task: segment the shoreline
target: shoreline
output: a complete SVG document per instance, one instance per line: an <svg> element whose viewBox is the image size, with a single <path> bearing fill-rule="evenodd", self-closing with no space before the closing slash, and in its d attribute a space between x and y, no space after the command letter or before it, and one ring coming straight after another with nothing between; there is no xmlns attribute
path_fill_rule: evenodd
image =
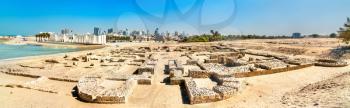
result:
<svg viewBox="0 0 350 108"><path fill-rule="evenodd" d="M66 52L61 53L49 54L40 55L30 56L18 57L14 58L2 59L0 61L0 65L6 64L15 63L19 61L33 60L42 58L55 57L63 56L67 54L73 55L77 54L86 53L90 51L103 50L105 48L106 48L108 47L103 47L103 48L93 49L77 50L78 51Z"/></svg>
<svg viewBox="0 0 350 108"><path fill-rule="evenodd" d="M12 58L0 59L0 64L9 63L21 60L29 60L47 57L53 57L61 55L68 54L80 53L86 51L91 51L101 49L108 47L107 45L87 45L77 44L51 43L39 43L31 40L25 41L17 40L20 38L6 38L2 37L1 39L0 37L0 44L5 45L32 45L39 46L47 48L67 48L76 49L76 51L65 52L61 53L46 54L40 55L28 56L16 57Z"/></svg>
<svg viewBox="0 0 350 108"><path fill-rule="evenodd" d="M22 37L27 39L25 40L27 41L22 40L22 38L14 38L0 37L0 40L0 44L11 45L37 45L50 48L75 48L83 50L88 49L97 49L105 47L107 45L88 45L82 44L68 43L44 42L37 42L35 41L35 37ZM3 41L1 41L1 40L5 40Z"/></svg>

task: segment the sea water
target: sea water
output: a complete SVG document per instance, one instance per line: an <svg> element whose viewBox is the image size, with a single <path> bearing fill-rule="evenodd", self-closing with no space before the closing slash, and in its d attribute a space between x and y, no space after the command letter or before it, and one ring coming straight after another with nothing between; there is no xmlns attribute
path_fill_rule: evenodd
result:
<svg viewBox="0 0 350 108"><path fill-rule="evenodd" d="M77 51L79 49L67 48L50 48L41 46L33 45L10 45L0 44L0 60L7 59L22 57L33 56L43 55L52 54L61 53Z"/></svg>

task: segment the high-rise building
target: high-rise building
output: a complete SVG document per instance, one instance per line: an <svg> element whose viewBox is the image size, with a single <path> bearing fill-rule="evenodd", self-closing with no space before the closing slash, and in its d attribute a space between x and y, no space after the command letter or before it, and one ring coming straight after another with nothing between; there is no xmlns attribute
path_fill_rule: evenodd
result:
<svg viewBox="0 0 350 108"><path fill-rule="evenodd" d="M94 30L94 34L95 36L99 36L101 33L101 29L97 27L95 27Z"/></svg>
<svg viewBox="0 0 350 108"><path fill-rule="evenodd" d="M174 36L177 36L175 37L179 36L179 32L175 31Z"/></svg>
<svg viewBox="0 0 350 108"><path fill-rule="evenodd" d="M146 36L149 36L150 34L148 28L146 31Z"/></svg>
<svg viewBox="0 0 350 108"><path fill-rule="evenodd" d="M111 28L107 30L108 35L109 34L113 33L113 28Z"/></svg>
<svg viewBox="0 0 350 108"><path fill-rule="evenodd" d="M293 33L292 36L292 38L301 38L302 37L301 33Z"/></svg>
<svg viewBox="0 0 350 108"><path fill-rule="evenodd" d="M113 33L113 28L111 28L107 30L108 35L109 34Z"/></svg>
<svg viewBox="0 0 350 108"><path fill-rule="evenodd" d="M62 35L69 34L73 33L72 32L72 30L68 29L62 29L61 32Z"/></svg>
<svg viewBox="0 0 350 108"><path fill-rule="evenodd" d="M156 37L160 36L159 29L160 28L156 28L155 33L154 32L155 37Z"/></svg>
<svg viewBox="0 0 350 108"><path fill-rule="evenodd" d="M126 32L125 36L130 36L130 33L128 29L126 28L125 32Z"/></svg>

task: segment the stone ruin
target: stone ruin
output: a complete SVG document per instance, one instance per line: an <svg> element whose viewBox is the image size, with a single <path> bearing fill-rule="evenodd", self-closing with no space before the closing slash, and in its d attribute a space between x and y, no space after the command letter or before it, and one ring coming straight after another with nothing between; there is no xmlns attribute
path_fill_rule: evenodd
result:
<svg viewBox="0 0 350 108"><path fill-rule="evenodd" d="M79 98L87 102L98 103L116 103L118 104L127 102L128 98L132 93L134 88L138 85L152 85L152 75L154 74L155 68L157 64L157 60L147 58L145 52L139 49L126 48L124 49L110 51L114 53L109 57L107 56L100 57L102 56L97 56L96 60L103 60L104 64L112 63L116 62L118 63L120 62L126 65L132 65L137 63L141 63L137 69L137 71L132 75L120 75L122 74L113 75L114 73L109 74L105 75L94 75L80 78L77 85ZM89 56L83 57L83 61L90 60L94 60ZM114 60L113 57L116 57L120 59ZM112 55L117 53L118 55Z"/></svg>
<svg viewBox="0 0 350 108"><path fill-rule="evenodd" d="M340 60L338 60L327 58L323 58L325 59L320 59L316 60L315 66L316 65L317 66L332 67L343 67L348 66L348 63L344 61Z"/></svg>
<svg viewBox="0 0 350 108"><path fill-rule="evenodd" d="M169 72L177 70L180 70L182 73L183 75L184 71L184 68L181 62L182 61L176 60L169 60L168 64L169 70L168 69Z"/></svg>
<svg viewBox="0 0 350 108"><path fill-rule="evenodd" d="M104 79L97 77L84 77L79 80L79 81L77 85L79 98L85 101L95 103L126 103L128 98L131 94L133 90L137 85L137 80L131 78L126 81L118 86L116 85L118 84L113 84L113 81Z"/></svg>
<svg viewBox="0 0 350 108"><path fill-rule="evenodd" d="M157 62L156 60L147 60L141 65L142 66L138 68L138 74L141 74L145 72L150 72L148 73L154 74L155 69Z"/></svg>
<svg viewBox="0 0 350 108"><path fill-rule="evenodd" d="M189 70L189 74L188 77L185 77L183 72L183 68L181 64L182 63L177 60L170 60L168 64L169 64L170 78L170 84L173 85L181 85L185 86L186 92L188 96L191 105L192 104L196 104L214 102L219 101L230 98L242 88L243 82L235 78L231 75L222 75L204 70ZM194 79L207 79L217 83L216 84L215 86L211 88L205 88L197 86L198 85ZM196 65L198 64L197 62Z"/></svg>
<svg viewBox="0 0 350 108"><path fill-rule="evenodd" d="M170 76L170 84L173 85L177 85L182 83L184 79L183 74L184 76L184 68L181 63L180 61L176 60L169 60L168 65L169 69L168 69Z"/></svg>
<svg viewBox="0 0 350 108"><path fill-rule="evenodd" d="M212 88L204 88L198 87L196 82L191 78L185 79L184 83L185 83L186 92L188 95L190 102L190 104L196 104L214 102L224 100L230 98L236 94L234 93L236 93L244 87L243 81L238 80L235 78L231 76L225 76L223 77L215 74L211 74L210 73L209 78L217 83L217 85ZM206 79L209 76L205 76Z"/></svg>
<svg viewBox="0 0 350 108"><path fill-rule="evenodd" d="M168 70L171 85L180 85L185 87L185 91L189 98L191 104L196 104L220 101L227 99L233 96L243 88L245 84L239 77L245 77L268 74L299 69L305 67L314 65L319 66L336 67L347 66L348 64L344 61L328 59L322 59L314 60L303 58L294 58L282 55L268 53L248 50L238 50L221 45L219 46L197 46L193 47L189 46L177 47L170 47L166 46L162 48L140 47L139 49L131 48L120 49L111 51L112 55L101 55L89 54L73 58L68 56L63 58L73 61L73 67L83 62L88 62L96 60L100 61L101 66L117 66L113 63L123 63L127 65L134 65L139 66L135 74L123 76L119 74L100 77L89 76L80 78L77 85L79 97L86 102L99 103L126 103L134 88L138 85L152 85L152 75L154 74L157 63L157 58L155 53L145 53L151 51L156 51L165 50L169 52L173 51L186 52L183 56L186 56L190 59L186 61L186 65L194 65L199 67L201 69L189 69L188 76L185 76L184 67L180 60L168 60ZM212 87L201 87L201 82L195 81L199 79L208 79L216 84ZM209 58L204 60L200 57L194 59L198 51L204 51L203 56L209 56ZM51 63L60 63L60 61L49 59L44 62ZM258 56L263 56L263 58L246 57L246 54ZM21 73L15 71L10 70L11 73ZM38 67L30 67L34 69Z"/></svg>
<svg viewBox="0 0 350 108"><path fill-rule="evenodd" d="M189 76L194 78L199 77L208 77L212 74L216 74L222 76L229 75L237 77L245 77L261 75L270 74L288 71L299 69L312 66L316 63L312 60L304 58L294 58L282 55L274 54L269 53L249 50L245 50L241 51L235 50L238 52L217 52L204 55L209 57L208 59L204 59L204 63L193 59L195 54L186 54L191 59L187 61L187 64L196 65L200 67L200 69L189 69ZM265 58L258 57L256 59L254 56L261 56ZM244 55L249 54L249 57ZM251 58L250 55L255 55ZM342 64L342 61L337 63ZM198 53L197 56L201 56Z"/></svg>
<svg viewBox="0 0 350 108"><path fill-rule="evenodd" d="M215 53L210 55L209 59L205 59L205 62L203 63L213 63L226 64L231 63L231 62L241 58L245 56L245 54L244 53L234 52L226 53L228 52L224 53Z"/></svg>

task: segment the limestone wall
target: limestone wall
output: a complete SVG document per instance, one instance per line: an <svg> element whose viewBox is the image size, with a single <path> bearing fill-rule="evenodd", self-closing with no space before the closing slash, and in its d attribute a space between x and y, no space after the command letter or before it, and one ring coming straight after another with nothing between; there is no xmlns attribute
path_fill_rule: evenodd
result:
<svg viewBox="0 0 350 108"><path fill-rule="evenodd" d="M319 59L315 64L316 66L331 67L343 67L348 66L347 62L339 60L325 59Z"/></svg>
<svg viewBox="0 0 350 108"><path fill-rule="evenodd" d="M145 72L151 72L149 73L154 74L155 68L157 63L156 62L158 61L152 60L146 60L142 65L142 66L138 68L138 74L141 74Z"/></svg>
<svg viewBox="0 0 350 108"><path fill-rule="evenodd" d="M93 77L84 77L79 80L78 85L77 84L79 98L80 98L85 101L95 103L126 103L127 99L131 94L133 90L136 86L137 85L137 81L134 79L128 79L125 83L125 84L118 88L107 88L103 87L100 85L103 81L104 79Z"/></svg>
<svg viewBox="0 0 350 108"><path fill-rule="evenodd" d="M204 63L219 63L219 60L217 59L205 59Z"/></svg>
<svg viewBox="0 0 350 108"><path fill-rule="evenodd" d="M183 73L181 74L184 74L184 68L181 62L182 61L174 60L169 60L168 64L169 68L168 72L169 70L169 72L175 70L179 70Z"/></svg>
<svg viewBox="0 0 350 108"><path fill-rule="evenodd" d="M220 95L212 90L205 88L198 88L195 82L191 79L186 79L185 82L186 91L188 95L190 102L190 104L197 104L204 103L213 102L221 100L221 99Z"/></svg>
<svg viewBox="0 0 350 108"><path fill-rule="evenodd" d="M267 70L259 70L250 72L242 73L234 73L234 75L236 78L249 77L263 75L278 73L283 72L295 70L304 68L309 67L314 65L312 64L309 64L305 65L301 65L288 67L275 69Z"/></svg>
<svg viewBox="0 0 350 108"><path fill-rule="evenodd" d="M194 69L196 70L189 70L189 72L188 76L194 78L209 78L210 77L212 73L206 70L198 70Z"/></svg>

